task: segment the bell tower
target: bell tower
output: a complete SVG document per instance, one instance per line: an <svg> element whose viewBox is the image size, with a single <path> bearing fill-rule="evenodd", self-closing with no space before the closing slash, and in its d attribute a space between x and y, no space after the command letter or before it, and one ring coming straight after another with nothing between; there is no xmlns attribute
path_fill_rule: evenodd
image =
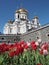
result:
<svg viewBox="0 0 49 65"><path fill-rule="evenodd" d="M38 16L34 16L33 20L34 22L34 27L37 28L38 24Z"/></svg>
<svg viewBox="0 0 49 65"><path fill-rule="evenodd" d="M22 34L26 32L27 30L27 25L26 25L28 18L27 14L28 14L27 10L23 8L18 8L20 9L16 10L15 17L15 22L17 22L18 33Z"/></svg>
<svg viewBox="0 0 49 65"><path fill-rule="evenodd" d="M20 18L20 14L19 10L16 10L15 15L15 21L18 21Z"/></svg>

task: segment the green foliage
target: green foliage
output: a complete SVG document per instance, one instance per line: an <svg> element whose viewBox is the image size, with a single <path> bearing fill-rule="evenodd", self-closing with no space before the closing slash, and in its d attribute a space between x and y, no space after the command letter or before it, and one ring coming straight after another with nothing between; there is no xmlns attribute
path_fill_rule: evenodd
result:
<svg viewBox="0 0 49 65"><path fill-rule="evenodd" d="M39 54L39 51L37 50L28 51L26 48L25 52L24 50L22 54L21 52L18 56L16 55L15 55L11 57L8 56L8 52L7 51L1 54L0 55L0 65L37 65L35 64L39 63L43 65L49 65L49 54L46 56Z"/></svg>

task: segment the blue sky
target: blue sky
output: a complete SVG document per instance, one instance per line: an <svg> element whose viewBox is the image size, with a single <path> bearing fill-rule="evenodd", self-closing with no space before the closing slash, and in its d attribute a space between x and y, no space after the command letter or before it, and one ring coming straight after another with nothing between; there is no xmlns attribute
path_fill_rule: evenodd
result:
<svg viewBox="0 0 49 65"><path fill-rule="evenodd" d="M14 20L14 16L15 12L17 9L22 7L28 10L28 16L31 21L32 19L36 14L38 16L39 20L39 21L41 25L49 23L49 0L0 0L0 32L3 32L3 28L6 22L10 19Z"/></svg>

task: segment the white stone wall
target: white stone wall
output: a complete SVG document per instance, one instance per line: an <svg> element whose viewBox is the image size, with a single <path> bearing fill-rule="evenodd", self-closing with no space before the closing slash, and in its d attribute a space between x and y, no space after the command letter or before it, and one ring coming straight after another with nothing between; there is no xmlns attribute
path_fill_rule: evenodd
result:
<svg viewBox="0 0 49 65"><path fill-rule="evenodd" d="M16 22L17 21L19 20L20 16L20 14L19 13L15 13L15 14L14 18ZM19 18L18 17L19 14Z"/></svg>
<svg viewBox="0 0 49 65"><path fill-rule="evenodd" d="M9 27L7 23L6 23L4 27L3 33L5 34L9 34Z"/></svg>
<svg viewBox="0 0 49 65"><path fill-rule="evenodd" d="M12 30L12 34L17 34L17 25L14 25Z"/></svg>
<svg viewBox="0 0 49 65"><path fill-rule="evenodd" d="M20 27L20 33L22 34L26 32L27 32L27 27L25 23Z"/></svg>

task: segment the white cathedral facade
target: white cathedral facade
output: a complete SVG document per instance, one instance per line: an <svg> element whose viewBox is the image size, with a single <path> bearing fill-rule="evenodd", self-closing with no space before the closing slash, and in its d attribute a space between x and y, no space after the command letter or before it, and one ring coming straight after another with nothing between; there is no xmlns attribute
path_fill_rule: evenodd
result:
<svg viewBox="0 0 49 65"><path fill-rule="evenodd" d="M14 21L10 20L5 24L3 31L4 34L22 34L28 32L28 30L33 29L37 29L40 25L39 21L37 16L33 16L35 17L30 21L28 18L28 11L26 9L22 8L21 8L17 10L16 10L14 18L15 18Z"/></svg>

